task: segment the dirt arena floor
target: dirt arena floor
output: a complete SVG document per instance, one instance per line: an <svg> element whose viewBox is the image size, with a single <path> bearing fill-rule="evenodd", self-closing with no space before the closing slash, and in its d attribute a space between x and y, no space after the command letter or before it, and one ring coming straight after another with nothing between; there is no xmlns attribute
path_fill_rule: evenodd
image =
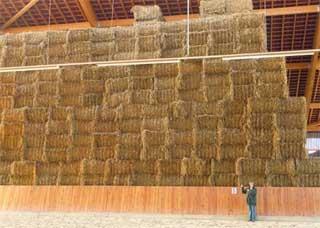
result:
<svg viewBox="0 0 320 228"><path fill-rule="evenodd" d="M203 216L185 215L187 216L177 215L165 215L143 214L128 214L106 213L45 213L23 212L0 212L0 227L7 228L11 227L20 228L104 228L176 228L211 228L215 227L220 228L244 228L248 227L265 228L275 228L279 227L294 228L320 228L320 218L286 217L264 217L254 223L248 223L245 219L245 217L225 217Z"/></svg>

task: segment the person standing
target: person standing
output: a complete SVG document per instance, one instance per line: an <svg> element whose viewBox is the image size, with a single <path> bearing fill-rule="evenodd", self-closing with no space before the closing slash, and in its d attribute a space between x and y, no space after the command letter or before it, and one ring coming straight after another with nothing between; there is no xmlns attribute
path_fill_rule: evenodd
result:
<svg viewBox="0 0 320 228"><path fill-rule="evenodd" d="M241 187L242 193L247 195L247 201L249 212L249 221L255 222L256 220L256 200L257 192L253 182L249 182L249 187L244 187L242 184Z"/></svg>

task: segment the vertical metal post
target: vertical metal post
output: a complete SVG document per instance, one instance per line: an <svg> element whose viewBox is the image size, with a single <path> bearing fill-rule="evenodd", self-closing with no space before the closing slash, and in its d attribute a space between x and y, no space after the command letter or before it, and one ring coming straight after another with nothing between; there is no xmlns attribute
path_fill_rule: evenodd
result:
<svg viewBox="0 0 320 228"><path fill-rule="evenodd" d="M190 33L189 35L190 31L190 0L187 0L187 42L186 40L187 44L187 56L189 56L190 50L189 52L190 38Z"/></svg>

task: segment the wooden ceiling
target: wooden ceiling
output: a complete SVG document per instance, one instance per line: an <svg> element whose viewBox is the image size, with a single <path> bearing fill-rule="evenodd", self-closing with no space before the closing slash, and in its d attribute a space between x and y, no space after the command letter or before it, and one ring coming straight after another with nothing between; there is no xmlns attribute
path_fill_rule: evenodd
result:
<svg viewBox="0 0 320 228"><path fill-rule="evenodd" d="M131 9L133 5L159 5L164 15L167 20L177 20L185 18L187 10L187 0L50 0L0 0L0 27L3 32L16 32L48 30L50 25L50 29L76 29L94 27L112 26L121 25L130 25L133 23ZM305 49L320 48L320 33L319 10L320 0L252 0L255 11L265 11L267 16L266 20L267 24L268 50L273 51L301 50ZM287 70L290 96L306 96L308 106L309 110L308 115L308 131L320 131L320 65L319 52L312 57L308 56L287 58ZM199 9L199 0L190 0L192 17L198 17ZM51 13L49 18L49 10L51 2Z"/></svg>

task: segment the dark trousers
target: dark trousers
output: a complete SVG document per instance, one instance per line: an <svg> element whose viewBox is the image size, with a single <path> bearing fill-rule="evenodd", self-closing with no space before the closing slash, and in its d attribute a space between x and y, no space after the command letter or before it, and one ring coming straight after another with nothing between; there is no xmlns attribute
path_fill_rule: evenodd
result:
<svg viewBox="0 0 320 228"><path fill-rule="evenodd" d="M248 205L249 213L249 221L255 221L256 219L256 205Z"/></svg>

